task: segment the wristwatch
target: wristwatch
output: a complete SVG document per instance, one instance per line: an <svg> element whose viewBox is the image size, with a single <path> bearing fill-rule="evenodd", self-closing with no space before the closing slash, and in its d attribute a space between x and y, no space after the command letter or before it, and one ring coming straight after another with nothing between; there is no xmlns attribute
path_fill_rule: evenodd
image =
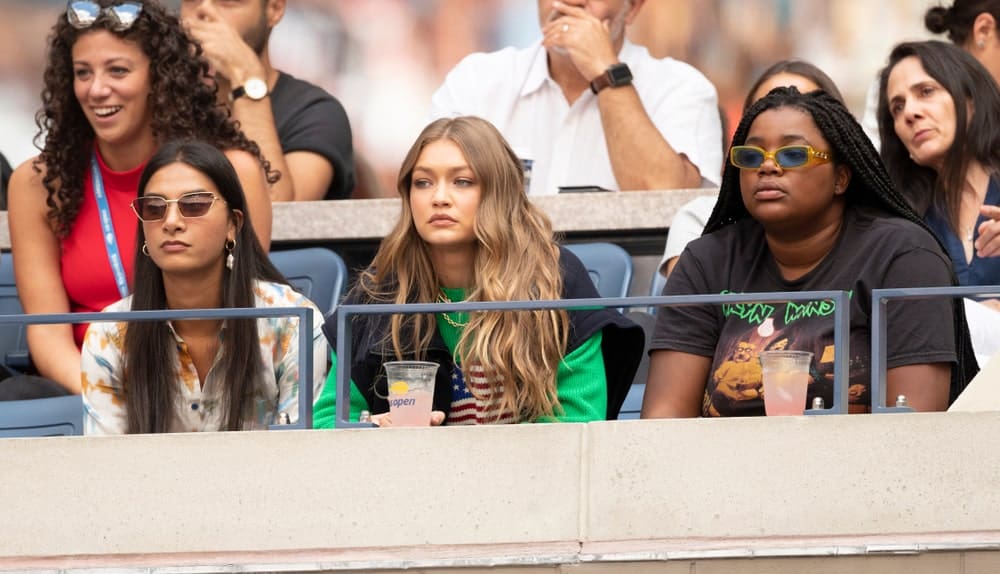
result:
<svg viewBox="0 0 1000 574"><path fill-rule="evenodd" d="M231 100L235 100L243 96L245 96L252 100L257 101L261 100L268 95L268 88L267 83L262 79L251 76L243 85L236 88L231 92Z"/></svg>
<svg viewBox="0 0 1000 574"><path fill-rule="evenodd" d="M602 90L608 87L618 87L631 84L633 77L628 65L624 63L617 63L612 65L601 75L591 81L590 87L594 94L598 94Z"/></svg>

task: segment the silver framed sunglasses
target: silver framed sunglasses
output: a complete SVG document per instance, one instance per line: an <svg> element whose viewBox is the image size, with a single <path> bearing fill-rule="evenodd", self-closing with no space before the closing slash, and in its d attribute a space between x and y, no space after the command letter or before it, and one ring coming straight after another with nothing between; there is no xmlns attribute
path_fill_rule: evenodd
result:
<svg viewBox="0 0 1000 574"><path fill-rule="evenodd" d="M197 191L184 194L175 199L167 199L157 196L144 196L136 198L131 202L131 206L137 217L144 222L150 222L162 220L166 215L169 204L176 203L181 215L185 218L196 218L205 216L217 200L225 203L225 200L208 191Z"/></svg>
<svg viewBox="0 0 1000 574"><path fill-rule="evenodd" d="M88 0L78 0L68 2L66 14L69 24L76 29L86 29L92 27L103 15L110 21L112 29L120 32L130 29L138 19L143 9L142 4L138 2L126 1L103 8L96 2Z"/></svg>

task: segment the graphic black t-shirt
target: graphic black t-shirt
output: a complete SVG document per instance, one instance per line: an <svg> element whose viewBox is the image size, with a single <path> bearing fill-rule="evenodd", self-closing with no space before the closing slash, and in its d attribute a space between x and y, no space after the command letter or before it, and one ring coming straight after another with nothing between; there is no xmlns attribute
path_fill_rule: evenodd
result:
<svg viewBox="0 0 1000 574"><path fill-rule="evenodd" d="M347 115L339 101L319 87L282 72L271 94L272 110L282 150L286 154L297 151L307 151L319 154L331 162L334 169L334 177L324 199L344 199L349 197L355 184L352 134Z"/></svg>
<svg viewBox="0 0 1000 574"><path fill-rule="evenodd" d="M914 223L864 208L848 208L840 236L829 255L805 276L791 282L783 279L766 243L762 226L752 219L745 219L690 243L667 282L665 295L845 290L851 293L849 359L849 412L869 412L871 289L900 287L951 286L950 263L932 236ZM813 357L807 406L819 395L831 406L833 391L833 319L835 304L829 301L661 308L650 348L674 350L714 358L703 398L702 416L736 416L763 415L762 376L757 354L762 350L781 349L812 351ZM887 306L887 367L893 368L905 365L956 361L952 300L945 297L921 300L890 301Z"/></svg>

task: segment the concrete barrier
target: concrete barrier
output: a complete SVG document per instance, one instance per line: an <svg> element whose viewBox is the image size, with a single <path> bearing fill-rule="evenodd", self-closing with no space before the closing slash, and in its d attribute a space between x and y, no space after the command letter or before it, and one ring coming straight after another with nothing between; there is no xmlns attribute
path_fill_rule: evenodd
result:
<svg viewBox="0 0 1000 574"><path fill-rule="evenodd" d="M465 428L266 432L0 440L0 570L159 572L382 571L405 568L425 572L642 572L853 572L960 573L1000 571L1000 432L1000 413L927 414L619 422Z"/></svg>

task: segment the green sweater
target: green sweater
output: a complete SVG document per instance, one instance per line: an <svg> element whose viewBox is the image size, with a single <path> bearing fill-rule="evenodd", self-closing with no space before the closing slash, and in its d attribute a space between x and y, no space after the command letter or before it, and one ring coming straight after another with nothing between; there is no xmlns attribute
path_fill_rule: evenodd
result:
<svg viewBox="0 0 1000 574"><path fill-rule="evenodd" d="M604 419L607 407L607 391L605 369L602 352L602 333L598 331L577 348L563 358L557 370L557 395L562 411L552 417L544 417L535 422L586 422ZM337 356L332 353L332 367L322 393L314 408L314 428L334 428L336 405L336 372ZM437 328L448 349L453 355L462 331L445 320L442 314L437 314ZM362 410L369 410L367 402L352 380L350 398L350 421L357 421ZM452 300L457 301L465 299L462 289L444 289L445 294ZM460 325L468 320L466 313L448 313L449 317Z"/></svg>

